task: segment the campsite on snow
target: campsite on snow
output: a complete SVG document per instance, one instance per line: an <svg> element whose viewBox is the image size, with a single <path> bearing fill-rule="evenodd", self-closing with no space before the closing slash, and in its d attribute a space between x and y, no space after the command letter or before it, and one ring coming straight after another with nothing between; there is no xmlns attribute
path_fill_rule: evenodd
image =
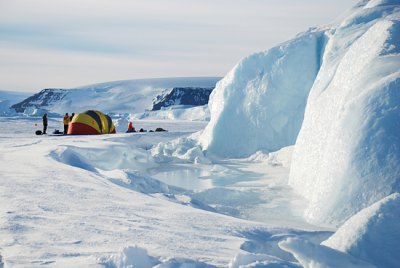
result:
<svg viewBox="0 0 400 268"><path fill-rule="evenodd" d="M73 88L46 88L35 94L0 91L0 267L151 267L164 268L187 267L203 268L207 267L400 267L400 0L361 0L333 24L309 29L267 50L244 57L223 77L201 77L138 79L102 83ZM47 115L47 135L43 133L43 114ZM63 116L67 113L68 124L64 134Z"/></svg>

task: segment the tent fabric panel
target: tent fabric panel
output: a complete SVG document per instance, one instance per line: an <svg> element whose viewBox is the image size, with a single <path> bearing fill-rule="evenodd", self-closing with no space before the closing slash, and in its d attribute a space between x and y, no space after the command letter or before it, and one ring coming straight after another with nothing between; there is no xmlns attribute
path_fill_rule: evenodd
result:
<svg viewBox="0 0 400 268"><path fill-rule="evenodd" d="M76 115L75 115L71 123L79 122L80 123L86 124L95 129L99 133L101 133L101 131L99 127L98 122L91 116L85 113L80 113Z"/></svg>
<svg viewBox="0 0 400 268"><path fill-rule="evenodd" d="M88 126L86 127L79 125L79 133L75 133L78 125L76 125L72 128L75 129L69 134L103 134L116 133L116 130L111 118L107 115L106 115L99 111L92 110L88 110L83 113L76 114L73 118L70 124L71 126L76 123L84 124ZM86 129L90 132L88 133L83 133L81 132ZM95 132L92 130L91 129L95 129Z"/></svg>
<svg viewBox="0 0 400 268"><path fill-rule="evenodd" d="M115 126L112 122L110 132L111 134L115 134L116 132Z"/></svg>
<svg viewBox="0 0 400 268"><path fill-rule="evenodd" d="M111 119L110 116L106 115L105 115L106 117L108 126L107 130L108 132L106 133L112 133L112 128L113 124Z"/></svg>
<svg viewBox="0 0 400 268"><path fill-rule="evenodd" d="M89 125L85 123L77 122L73 122L69 124L68 130L68 134L73 135L93 135L101 134L99 131Z"/></svg>
<svg viewBox="0 0 400 268"><path fill-rule="evenodd" d="M100 112L96 111L97 115L98 113L101 121L102 127L101 129L103 134L104 133L110 133L109 130L109 125L108 116L104 114L103 114Z"/></svg>
<svg viewBox="0 0 400 268"><path fill-rule="evenodd" d="M96 122L98 126L98 131L99 129L100 133L103 133L103 126L101 117L102 113L97 111L91 110L89 110L83 113L89 116Z"/></svg>

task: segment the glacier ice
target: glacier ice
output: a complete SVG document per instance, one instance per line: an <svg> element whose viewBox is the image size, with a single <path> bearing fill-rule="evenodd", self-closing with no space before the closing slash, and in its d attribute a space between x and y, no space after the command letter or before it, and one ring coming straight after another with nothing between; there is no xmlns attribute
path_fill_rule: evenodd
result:
<svg viewBox="0 0 400 268"><path fill-rule="evenodd" d="M400 103L400 56L398 48L400 40L400 7L395 5L378 6L374 8L360 6L332 33L326 46L321 69L310 92L302 126L294 150L289 183L310 202L305 214L307 219L315 223L334 225L340 224L360 210L388 195L400 190Z"/></svg>
<svg viewBox="0 0 400 268"><path fill-rule="evenodd" d="M267 51L254 54L242 60L219 82L210 97L209 105L211 119L199 140L202 147L210 154L221 156L230 156L239 157L248 156L259 150L274 151L286 146L294 144L302 123L304 111L309 91L318 72L320 65L321 55L325 42L325 37L322 30L311 29L291 40Z"/></svg>

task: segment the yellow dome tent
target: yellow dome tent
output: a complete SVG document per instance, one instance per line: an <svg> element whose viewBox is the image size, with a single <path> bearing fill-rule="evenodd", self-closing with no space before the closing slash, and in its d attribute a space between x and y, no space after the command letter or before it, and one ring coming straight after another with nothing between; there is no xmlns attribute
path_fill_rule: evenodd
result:
<svg viewBox="0 0 400 268"><path fill-rule="evenodd" d="M77 135L86 135L107 134L116 133L115 127L110 117L106 115L99 111L89 110L88 111L74 115L73 119L69 124L68 130L68 134Z"/></svg>

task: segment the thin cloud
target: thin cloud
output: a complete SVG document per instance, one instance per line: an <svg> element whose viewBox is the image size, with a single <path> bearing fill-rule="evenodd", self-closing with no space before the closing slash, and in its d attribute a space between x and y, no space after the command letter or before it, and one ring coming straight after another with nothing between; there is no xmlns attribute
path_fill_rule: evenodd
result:
<svg viewBox="0 0 400 268"><path fill-rule="evenodd" d="M1 83L0 89L32 90L57 79L59 86L69 86L72 78L78 83L100 82L109 80L148 77L182 76L188 74L192 76L223 76L241 58L251 53L265 50L288 39L312 26L329 23L339 14L349 8L355 1L347 2L343 0L322 2L314 0L297 1L281 0L237 0L233 1L221 0L171 0L167 1L155 0L67 0L1 0L0 5L0 48L2 56L0 60ZM36 74L23 79L10 79L16 75L11 72L17 69ZM97 72L74 72L81 68L80 64L91 70L102 69ZM9 57L14 53L16 48L19 53L17 57ZM70 55L78 55L84 62L75 57ZM41 55L40 59L30 54ZM56 66L53 59L58 59ZM52 73L50 77L44 73Z"/></svg>

